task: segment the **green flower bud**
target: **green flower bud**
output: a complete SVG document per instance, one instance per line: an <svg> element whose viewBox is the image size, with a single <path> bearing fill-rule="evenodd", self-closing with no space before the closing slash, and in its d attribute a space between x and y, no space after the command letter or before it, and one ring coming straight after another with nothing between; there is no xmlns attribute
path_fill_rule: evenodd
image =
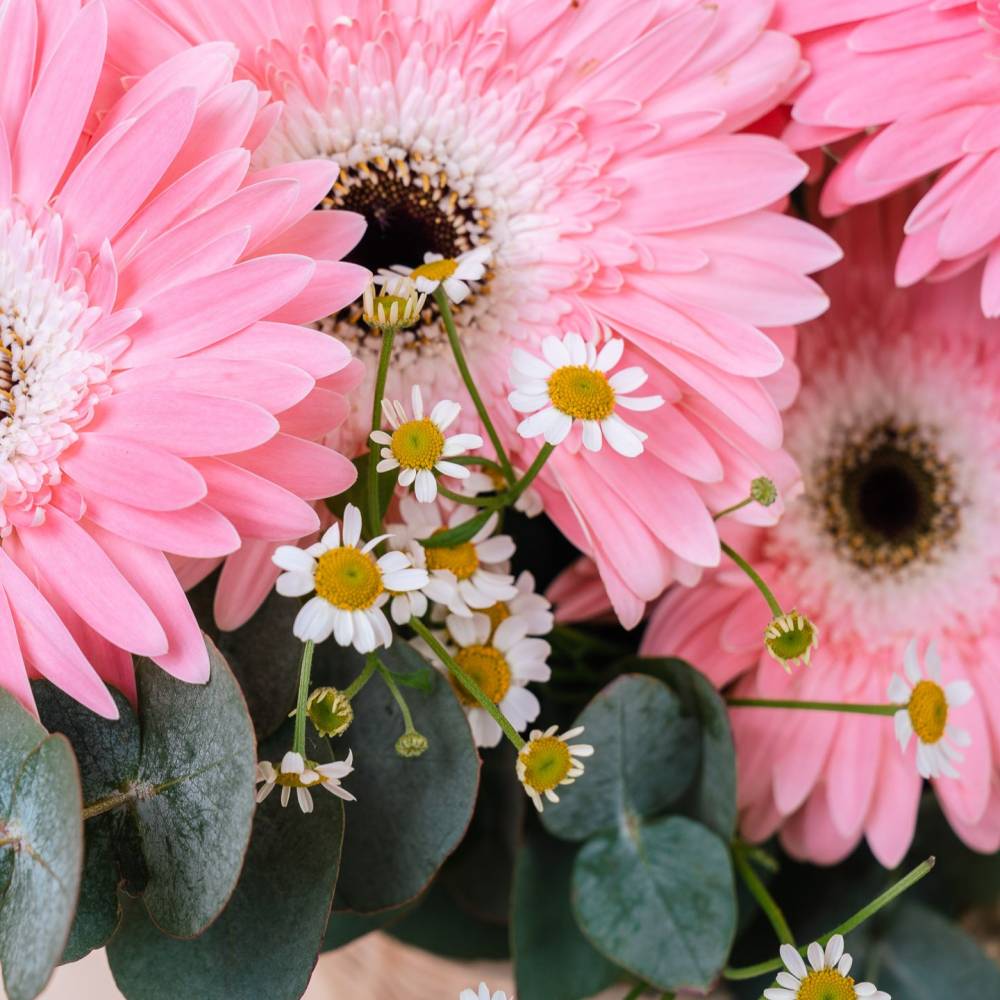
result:
<svg viewBox="0 0 1000 1000"><path fill-rule="evenodd" d="M331 687L316 688L310 695L306 706L308 717L319 734L326 737L341 736L353 722L354 713L350 700L340 691Z"/></svg>
<svg viewBox="0 0 1000 1000"><path fill-rule="evenodd" d="M420 756L428 749L428 742L427 738L417 731L409 731L401 735L395 744L395 749L398 755L405 758L415 758Z"/></svg>
<svg viewBox="0 0 1000 1000"><path fill-rule="evenodd" d="M777 490L773 482L769 479L765 477L758 477L753 480L751 484L750 493L751 498L759 504L766 507L771 505L777 500Z"/></svg>

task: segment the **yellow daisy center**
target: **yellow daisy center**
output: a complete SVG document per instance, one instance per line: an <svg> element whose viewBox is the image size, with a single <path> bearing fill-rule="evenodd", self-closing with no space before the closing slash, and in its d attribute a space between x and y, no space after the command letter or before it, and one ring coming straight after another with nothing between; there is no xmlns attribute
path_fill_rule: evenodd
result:
<svg viewBox="0 0 1000 1000"><path fill-rule="evenodd" d="M493 647L480 645L472 645L460 649L455 655L455 660L493 702L498 703L504 698L510 688L511 674L510 668L502 653ZM469 706L475 706L479 704L459 683L454 685L460 701Z"/></svg>
<svg viewBox="0 0 1000 1000"><path fill-rule="evenodd" d="M797 1000L855 1000L856 996L853 978L848 977L833 969L827 969L819 972L811 971L802 982L797 993Z"/></svg>
<svg viewBox="0 0 1000 1000"><path fill-rule="evenodd" d="M614 410L615 394L604 374L582 364L557 368L548 379L548 394L555 408L575 419L601 421L611 416Z"/></svg>
<svg viewBox="0 0 1000 1000"><path fill-rule="evenodd" d="M346 610L361 610L371 607L384 590L381 571L372 557L353 547L342 547L328 551L319 558L315 571L315 585L317 594L334 606Z"/></svg>
<svg viewBox="0 0 1000 1000"><path fill-rule="evenodd" d="M314 777L303 781L302 775L297 773L292 773L278 772L274 780L278 786L285 787L296 788L300 787L307 788L313 787L322 783L322 777L319 773L315 771L316 762L306 761L305 766L307 771L311 771Z"/></svg>
<svg viewBox="0 0 1000 1000"><path fill-rule="evenodd" d="M428 570L450 570L459 581L469 579L479 567L479 561L475 546L472 542L466 542L450 547L433 547L425 549L426 561ZM434 534L440 534L444 529L438 529Z"/></svg>
<svg viewBox="0 0 1000 1000"><path fill-rule="evenodd" d="M553 736L537 738L526 744L520 752L520 760L524 767L523 784L540 793L554 789L565 780L572 766L569 748L565 741Z"/></svg>
<svg viewBox="0 0 1000 1000"><path fill-rule="evenodd" d="M491 627L491 635L504 620L511 616L511 612L508 606L505 602L498 602L482 611L489 618Z"/></svg>
<svg viewBox="0 0 1000 1000"><path fill-rule="evenodd" d="M428 418L410 420L402 424L391 436L391 452L403 468L431 470L440 458L444 449L445 439L439 428Z"/></svg>
<svg viewBox="0 0 1000 1000"><path fill-rule="evenodd" d="M453 276L458 267L457 260L446 258L441 260L431 262L420 265L411 272L411 276L414 280L421 277L425 278L431 281L443 281Z"/></svg>
<svg viewBox="0 0 1000 1000"><path fill-rule="evenodd" d="M907 707L914 731L924 744L936 744L945 733L949 711L945 693L939 685L930 680L921 680L914 688Z"/></svg>

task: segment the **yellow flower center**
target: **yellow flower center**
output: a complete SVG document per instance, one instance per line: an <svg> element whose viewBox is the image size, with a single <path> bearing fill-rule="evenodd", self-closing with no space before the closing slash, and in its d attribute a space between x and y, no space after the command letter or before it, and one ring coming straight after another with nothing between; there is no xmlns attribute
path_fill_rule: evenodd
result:
<svg viewBox="0 0 1000 1000"><path fill-rule="evenodd" d="M511 612L508 606L505 602L498 602L482 611L489 618L491 626L491 635L504 620L511 616Z"/></svg>
<svg viewBox="0 0 1000 1000"><path fill-rule="evenodd" d="M510 688L511 672L508 664L502 653L493 647L480 645L472 645L460 649L455 655L455 660L493 702L498 703L504 698ZM455 683L455 689L461 702L469 706L475 706L479 704L459 683Z"/></svg>
<svg viewBox="0 0 1000 1000"><path fill-rule="evenodd" d="M548 391L551 402L559 410L575 419L601 421L611 416L614 410L615 394L604 374L582 365L560 367L548 379Z"/></svg>
<svg viewBox="0 0 1000 1000"><path fill-rule="evenodd" d="M391 451L403 468L430 470L440 458L444 449L445 439L438 427L428 418L410 420L402 424L391 436Z"/></svg>
<svg viewBox="0 0 1000 1000"><path fill-rule="evenodd" d="M319 558L315 571L315 585L317 594L334 606L346 610L359 610L369 608L384 591L381 571L372 557L353 547L342 547L328 551Z"/></svg>
<svg viewBox="0 0 1000 1000"><path fill-rule="evenodd" d="M458 265L457 260L446 258L441 260L422 264L411 272L411 278L416 279L422 277L432 281L443 281L451 277L457 269Z"/></svg>
<svg viewBox="0 0 1000 1000"><path fill-rule="evenodd" d="M802 982L797 993L797 1000L856 1000L856 995L853 978L847 977L833 969L827 969L819 972L811 971Z"/></svg>
<svg viewBox="0 0 1000 1000"><path fill-rule="evenodd" d="M315 771L316 762L306 760L305 765L307 771L311 771L315 777L310 780L303 780L301 774L278 772L276 776L275 781L278 786L285 787L296 788L300 787L307 788L313 787L322 783L322 777L319 773Z"/></svg>
<svg viewBox="0 0 1000 1000"><path fill-rule="evenodd" d="M938 684L928 680L922 680L915 686L907 707L914 731L924 744L936 744L944 735L948 717L948 705L944 691Z"/></svg>
<svg viewBox="0 0 1000 1000"><path fill-rule="evenodd" d="M539 793L556 788L567 776L572 766L572 762L568 745L562 739L551 737L541 737L526 744L520 752L520 759L524 767L524 784Z"/></svg>
<svg viewBox="0 0 1000 1000"><path fill-rule="evenodd" d="M425 549L426 562L428 570L450 570L459 581L469 579L479 567L479 561L474 544L470 542L466 542L450 547L433 547ZM434 534L440 534L444 529L438 529Z"/></svg>

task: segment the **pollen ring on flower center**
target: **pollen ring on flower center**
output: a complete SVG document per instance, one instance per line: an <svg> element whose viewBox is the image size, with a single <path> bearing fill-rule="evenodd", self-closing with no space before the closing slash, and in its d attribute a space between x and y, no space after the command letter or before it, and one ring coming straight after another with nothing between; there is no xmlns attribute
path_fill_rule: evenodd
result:
<svg viewBox="0 0 1000 1000"><path fill-rule="evenodd" d="M555 408L575 419L597 421L605 420L613 414L615 403L615 394L604 374L585 365L570 365L556 369L548 379L548 394Z"/></svg>
<svg viewBox="0 0 1000 1000"><path fill-rule="evenodd" d="M315 570L315 586L317 595L336 607L346 610L363 610L371 607L384 591L381 571L371 556L352 547L342 547L328 551L319 557Z"/></svg>
<svg viewBox="0 0 1000 1000"><path fill-rule="evenodd" d="M391 449L394 456L403 468L432 470L444 451L445 439L439 428L428 418L406 421L392 434Z"/></svg>

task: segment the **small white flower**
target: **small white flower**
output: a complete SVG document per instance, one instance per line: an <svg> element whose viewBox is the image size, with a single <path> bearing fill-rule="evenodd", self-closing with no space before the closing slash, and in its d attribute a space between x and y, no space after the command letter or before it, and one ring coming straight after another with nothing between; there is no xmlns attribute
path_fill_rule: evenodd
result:
<svg viewBox="0 0 1000 1000"><path fill-rule="evenodd" d="M324 642L332 633L339 646L353 646L358 652L368 653L381 646L388 647L392 641L392 632L382 608L392 595L419 590L428 584L427 571L414 566L405 551L390 551L376 559L372 551L378 543L389 536L376 537L359 549L362 523L360 511L349 503L344 512L342 540L340 524L335 524L327 530L320 541L304 549L289 545L279 546L272 559L284 571L278 578L275 589L284 596L299 597L315 591L315 595L299 611L293 627L294 635L302 641Z"/></svg>
<svg viewBox="0 0 1000 1000"><path fill-rule="evenodd" d="M435 405L429 416L425 416L420 385L414 385L411 392L413 418L409 420L402 402L383 400L383 412L393 431L391 435L383 430L372 431L371 440L381 446L381 460L376 467L379 473L401 468L398 483L407 488L413 485L417 501L430 504L438 495L435 472L458 479L468 479L470 469L447 460L483 445L480 435L465 433L456 434L446 438L444 432L459 416L462 407L456 401L442 400Z"/></svg>
<svg viewBox="0 0 1000 1000"><path fill-rule="evenodd" d="M464 492L470 496L479 496L484 494L504 492L508 485L502 477L496 478L485 472L477 471L472 471L464 484ZM514 509L530 518L536 517L542 513L544 508L542 497L534 487L529 486L517 499L514 504ZM514 473L519 479L523 474L523 470L514 467Z"/></svg>
<svg viewBox="0 0 1000 1000"><path fill-rule="evenodd" d="M435 292L442 285L446 295L454 303L461 303L469 294L468 282L481 280L485 276L486 266L492 255L492 249L487 245L481 245L464 252L456 258L447 258L435 253L425 253L423 264L412 270L399 265L389 272L380 271L380 275L399 273L406 274L413 280L418 291L427 294Z"/></svg>
<svg viewBox="0 0 1000 1000"><path fill-rule="evenodd" d="M550 601L543 595L536 592L534 576L528 571L522 571L515 581L517 596L507 601L500 601L488 608L483 609L483 613L489 618L494 629L511 616L517 616L527 625L527 635L541 637L547 635L553 628L554 618ZM441 609L436 608L432 614L432 620L438 623L444 622L446 616Z"/></svg>
<svg viewBox="0 0 1000 1000"><path fill-rule="evenodd" d="M523 731L539 714L540 706L536 696L525 688L528 683L548 681L551 675L547 660L552 648L544 640L529 637L527 620L509 616L494 629L489 616L475 613L471 618L452 615L446 620L447 635L443 637L444 644L457 663L501 710L518 732ZM500 726L456 680L452 685L466 712L476 745L486 747L497 746L502 736ZM423 652L448 676L448 669L424 646Z"/></svg>
<svg viewBox="0 0 1000 1000"><path fill-rule="evenodd" d="M514 389L507 398L516 411L532 414L518 425L518 434L527 439L543 436L547 444L556 445L565 440L576 421L581 422L583 446L592 451L599 451L605 438L615 451L628 458L642 454L646 434L623 421L615 411L620 407L637 411L653 410L664 403L660 395L638 397L627 395L644 384L648 376L642 368L636 366L608 375L621 359L625 344L620 338L611 338L598 350L593 342L586 342L578 333L570 332L561 339L551 335L542 341L543 359L516 347L512 352L510 376Z"/></svg>
<svg viewBox="0 0 1000 1000"><path fill-rule="evenodd" d="M489 989L483 981L479 986L478 990L468 989L464 989L459 996L459 1000L507 1000L507 996L505 992L501 991L497 991L491 994Z"/></svg>
<svg viewBox="0 0 1000 1000"><path fill-rule="evenodd" d="M867 982L857 983L848 975L852 965L852 957L844 952L844 939L840 934L830 937L825 949L816 941L807 948L810 969L793 945L783 944L779 953L788 971L779 972L776 979L779 986L764 990L765 1000L876 1000L891 1000L890 995Z"/></svg>
<svg viewBox="0 0 1000 1000"><path fill-rule="evenodd" d="M904 752L913 734L917 737L916 763L919 774L924 778L959 777L953 763L962 763L964 756L959 748L969 746L971 739L967 731L949 722L950 709L967 704L974 694L970 682L959 680L941 686L941 661L934 643L929 644L924 658L929 679L924 677L920 666L915 639L910 641L904 653L905 678L894 674L889 684L888 693L890 702L904 706L894 714L895 733Z"/></svg>
<svg viewBox="0 0 1000 1000"><path fill-rule="evenodd" d="M297 801L303 813L312 813L313 801L310 789L321 787L347 801L355 801L355 797L341 786L341 780L353 772L353 756L350 750L345 761L335 761L325 764L307 761L297 752L287 751L277 769L269 761L259 761L256 767L256 783L262 786L257 790L256 801L261 804L278 784L281 788L281 806L287 807L292 789L296 791Z"/></svg>
<svg viewBox="0 0 1000 1000"><path fill-rule="evenodd" d="M377 280L383 287L379 290L374 280L365 288L362 298L362 317L368 325L378 329L399 328L411 326L418 321L426 300L426 295L419 293L414 282L409 278L393 274L387 277L383 275Z"/></svg>
<svg viewBox="0 0 1000 1000"><path fill-rule="evenodd" d="M532 729L529 739L519 752L516 764L517 777L539 812L543 810L542 795L551 803L558 803L559 798L555 791L558 786L571 784L584 773L584 765L580 759L594 755L594 746L587 744L576 744L570 745L568 741L582 734L584 730L583 726L574 727L559 735L557 726L552 726L544 731Z"/></svg>
<svg viewBox="0 0 1000 1000"><path fill-rule="evenodd" d="M428 597L445 605L453 613L469 618L475 610L485 610L500 601L514 600L518 594L511 575L503 571L503 564L513 556L515 547L512 539L505 535L493 535L498 523L498 516L494 513L482 528L468 541L452 546L423 548L424 563L429 573L431 585L422 588ZM472 507L456 506L445 525L440 502L422 505L410 497L404 497L399 504L404 524L390 526L396 539L395 544L401 548L464 523L476 514Z"/></svg>

